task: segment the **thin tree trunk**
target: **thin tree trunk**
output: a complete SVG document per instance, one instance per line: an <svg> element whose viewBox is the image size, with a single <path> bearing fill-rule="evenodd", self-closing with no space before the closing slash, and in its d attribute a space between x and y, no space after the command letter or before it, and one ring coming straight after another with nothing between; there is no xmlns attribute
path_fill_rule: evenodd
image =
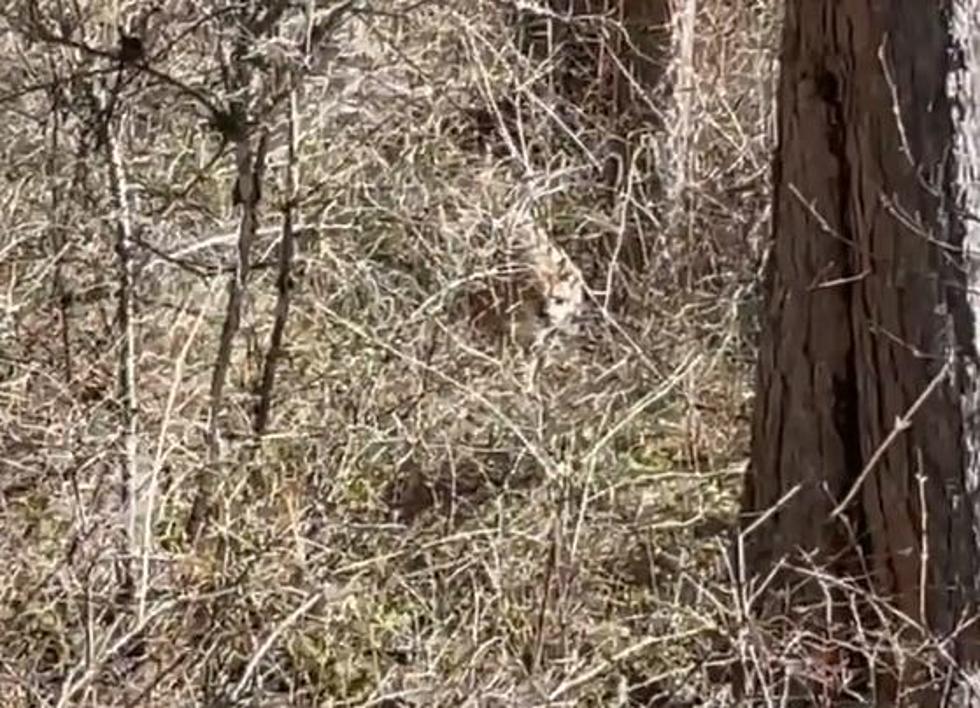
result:
<svg viewBox="0 0 980 708"><path fill-rule="evenodd" d="M228 298L209 390L206 439L208 454L208 463L197 476L194 500L187 525L189 539L197 540L211 514L216 483L222 456L221 433L221 415L224 405L224 389L227 379L235 337L239 330L242 308L251 267L251 252L258 225L258 195L264 167L268 138L267 132L263 131L254 152L248 135L243 136L236 142L235 151L237 167L236 192L242 206L235 271L228 282Z"/></svg>
<svg viewBox="0 0 980 708"><path fill-rule="evenodd" d="M71 307L71 289L64 262L65 252L68 242L61 220L62 196L62 188L60 180L56 179L61 153L60 145L62 131L63 99L59 86L52 93L52 104L51 108L52 122L48 164L49 176L51 183L50 195L51 243L55 258L54 279L54 291L58 301L60 334L62 347L63 372L66 385L71 385L74 378L72 350Z"/></svg>
<svg viewBox="0 0 980 708"><path fill-rule="evenodd" d="M692 161L691 140L693 131L692 118L695 96L695 77L694 54L698 0L683 0L675 3L674 41L675 45L675 85L673 93L674 114L674 124L670 132L671 147L674 163L668 188L667 201L676 208L687 211L688 193Z"/></svg>
<svg viewBox="0 0 980 708"><path fill-rule="evenodd" d="M891 630L910 641L943 637L942 661L969 669L980 655L977 626L960 626L978 611L980 559L980 443L976 332L977 268L963 247L975 251L980 240L977 178L980 171L978 103L978 0L951 1L942 12L935 3L793 0L786 5L779 91L779 142L774 169L774 237L767 275L767 324L760 355L751 463L743 500L745 514L740 546L745 576L760 581L785 558L837 577L854 578L902 614ZM928 705L943 703L940 677L913 671L887 677L881 663L872 676L879 704L894 704L914 680L925 683L918 695ZM769 617L822 596L815 583L803 583L790 593L763 592L763 606L745 609ZM789 588L790 573L782 573L768 588ZM842 612L831 619L846 625L856 617ZM971 691L971 682L957 673L960 687Z"/></svg>
<svg viewBox="0 0 980 708"><path fill-rule="evenodd" d="M137 360L134 301L135 273L133 232L124 162L118 138L113 131L113 121L109 122L103 129L103 143L107 156L109 181L112 197L116 230L117 280L118 285L116 318L120 337L117 380L118 397L122 418L124 449L120 470L120 506L126 516L122 543L121 584L128 595L134 591L134 567L137 556L136 537L140 514L138 454L138 437ZM121 133L123 122L121 118L119 122ZM103 105L109 99L103 96Z"/></svg>
<svg viewBox="0 0 980 708"><path fill-rule="evenodd" d="M228 298L209 390L207 432L208 463L197 474L195 496L185 529L191 540L196 542L212 512L216 486L222 462L221 414L224 408L224 388L227 381L234 341L240 327L241 313L251 266L251 252L259 223L258 213L269 134L268 127L262 126L257 146L253 148L254 116L249 115L258 97L251 88L252 72L247 58L254 49L255 43L275 32L281 18L291 4L285 0L274 0L264 5L261 12L254 14L244 6L235 14L233 47L225 68L227 81L235 90L230 105L213 116L213 126L235 145L236 177L233 192L233 202L242 206L235 271L228 284ZM345 2L336 12L343 13L350 4ZM331 13L330 18L339 17L343 14Z"/></svg>
<svg viewBox="0 0 980 708"><path fill-rule="evenodd" d="M287 182L286 188L288 200L283 216L281 240L279 246L277 282L277 298L273 326L260 380L258 386L254 425L255 434L261 437L267 429L270 413L277 364L283 353L283 343L288 316L292 289L292 268L295 246L294 216L299 185L297 153L299 145L297 94L295 79L291 77L290 101L288 127Z"/></svg>

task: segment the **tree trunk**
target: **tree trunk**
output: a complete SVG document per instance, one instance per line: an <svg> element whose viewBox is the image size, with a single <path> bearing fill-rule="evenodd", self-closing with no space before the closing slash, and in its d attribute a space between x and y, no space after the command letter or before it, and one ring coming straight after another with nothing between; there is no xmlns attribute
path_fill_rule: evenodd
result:
<svg viewBox="0 0 980 708"><path fill-rule="evenodd" d="M814 598L844 598L839 579L848 578L900 613L862 612L820 609L825 625L854 623L872 616L901 641L944 640L938 649L946 665L970 670L980 653L976 616L980 576L980 443L976 324L978 273L974 255L980 241L978 185L980 0L933 2L894 0L788 0L784 24L779 95L779 141L774 168L773 242L766 277L766 324L760 355L751 462L743 499L741 573L761 583L782 559L811 568L809 584L787 570L770 576L762 608L747 608L756 616L774 617L778 597L798 610ZM864 690L883 706L907 700L913 680L929 684L915 694L925 704L944 704L941 679L934 671L896 672L900 652L892 643L889 660L871 659ZM969 692L971 681L958 674L960 688ZM966 704L980 702L974 692Z"/></svg>

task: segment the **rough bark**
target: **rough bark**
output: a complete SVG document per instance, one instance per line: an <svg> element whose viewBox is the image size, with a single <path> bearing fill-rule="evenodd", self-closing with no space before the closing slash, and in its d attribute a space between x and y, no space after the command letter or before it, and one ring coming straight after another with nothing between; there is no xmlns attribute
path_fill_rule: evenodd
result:
<svg viewBox="0 0 980 708"><path fill-rule="evenodd" d="M807 553L832 574L856 577L906 615L923 636L947 637L976 612L980 572L978 484L977 374L975 260L964 256L964 244L976 249L978 152L977 73L978 2L790 0L785 7L779 94L779 141L774 168L773 240L767 275L767 324L760 352L751 464L743 499L745 531L768 510L776 511L744 537L745 574L760 578L781 559ZM963 667L977 661L977 630L968 626L946 643L951 657ZM856 484L861 486L841 515L832 513ZM921 397L920 405L896 434L893 430ZM780 506L777 502L799 485L798 491ZM806 591L791 597L791 602L805 602Z"/></svg>

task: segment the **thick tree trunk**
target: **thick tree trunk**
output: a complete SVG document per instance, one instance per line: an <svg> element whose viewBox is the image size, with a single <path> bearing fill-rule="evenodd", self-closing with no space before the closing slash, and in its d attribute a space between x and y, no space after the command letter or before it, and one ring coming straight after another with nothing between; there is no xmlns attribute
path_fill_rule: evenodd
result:
<svg viewBox="0 0 980 708"><path fill-rule="evenodd" d="M762 578L783 558L829 571L829 576L857 578L905 616L893 629L906 639L941 638L946 656L968 670L980 653L976 620L980 572L980 443L976 323L978 275L975 255L979 240L980 116L978 110L980 20L978 0L927 2L920 0L789 0L786 5L779 96L779 142L774 171L774 240L767 273L767 323L760 354L751 464L744 495L743 548L746 575ZM875 698L886 704L908 688L876 666ZM817 583L804 584L789 600L797 606L813 598ZM773 616L776 593L768 592L762 613ZM926 703L940 703L938 687L930 695Z"/></svg>

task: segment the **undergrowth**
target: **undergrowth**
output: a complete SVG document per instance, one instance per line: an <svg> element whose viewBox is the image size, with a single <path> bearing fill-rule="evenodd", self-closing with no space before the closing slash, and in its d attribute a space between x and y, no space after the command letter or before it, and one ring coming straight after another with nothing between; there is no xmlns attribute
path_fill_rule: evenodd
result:
<svg viewBox="0 0 980 708"><path fill-rule="evenodd" d="M106 59L76 46L103 47L116 19L125 24L142 10L124 2L119 19L97 2L77 16L58 3L35 3L34 21L55 29L59 11L71 15L72 43L44 36L21 2L3 10L4 91L0 325L0 559L0 695L3 705L379 705L727 705L727 664L734 658L734 582L726 559L745 459L758 272L766 227L775 3L700 2L692 24L677 16L656 36L664 43L658 82L641 86L623 58L631 51L616 12L552 18L557 45L522 50L515 22L546 23L548 12L522 20L503 3L469 2L394 3L383 12L351 11L335 28L326 49L305 64L295 96L299 147L291 164L286 145L287 100L259 114L270 141L253 263L220 413L220 454L210 460L206 435L209 395L242 208L232 203L235 159L227 153L205 169L222 138L165 82L140 74L121 87L113 120L124 157L136 235L135 335L137 390L135 528L119 488L126 441L120 401L115 216L104 151L91 138L102 115L83 100ZM537 348L476 328L458 304L514 268L513 217L528 215L581 271L588 297L573 326ZM165 1L154 69L221 97L219 55L235 26L195 5ZM274 386L270 427L258 440L252 431L255 395L275 313L282 215L289 206L298 237L286 342ZM292 67L280 40L304 17L291 8L280 33L249 50L268 98ZM187 535L186 520L201 477L214 487L214 512L199 539Z"/></svg>

